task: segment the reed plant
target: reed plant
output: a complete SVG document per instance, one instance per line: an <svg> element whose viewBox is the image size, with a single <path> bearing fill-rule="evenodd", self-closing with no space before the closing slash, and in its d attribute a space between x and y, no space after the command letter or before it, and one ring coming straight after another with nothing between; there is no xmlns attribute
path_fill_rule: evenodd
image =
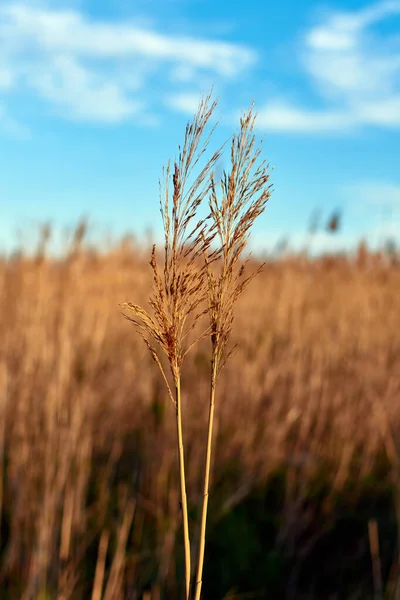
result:
<svg viewBox="0 0 400 600"><path fill-rule="evenodd" d="M239 132L233 136L231 144L231 165L229 173L224 173L219 185L215 182L213 170L221 156L222 148L216 151L197 175L192 173L209 144L211 134L202 142L206 127L216 106L210 95L202 99L193 121L187 125L184 144L172 171L170 162L164 172L164 182L161 188L160 201L164 232L164 261L162 274L157 262L156 249L153 245L150 263L153 275L153 289L149 300L150 312L134 303L120 304L129 314L122 313L137 329L159 368L167 388L169 396L175 407L185 564L185 598L199 599L201 595L209 489L214 412L217 377L231 352L227 347L232 327L236 302L247 285L262 267L248 275L241 259L254 221L264 210L270 195L268 164L259 160L262 146L256 146L254 131L255 118L252 107L241 119ZM203 486L203 497L195 583L191 590L192 571L182 418L181 375L185 357L198 341L208 335L211 340L210 400ZM189 335L204 315L208 315L209 326L192 340ZM209 213L203 220L198 218L199 209L204 199L208 199ZM169 366L170 378L166 372L163 361L166 357Z"/></svg>
<svg viewBox="0 0 400 600"><path fill-rule="evenodd" d="M207 270L208 292L208 314L210 323L211 353L210 395L207 439L199 545L194 598L199 600L201 595L208 504L216 389L218 376L233 350L227 348L232 329L236 304L239 297L250 282L263 268L262 264L250 274L246 274L246 262L241 261L243 252L247 244L249 233L255 221L263 212L271 193L269 167L265 161L260 161L261 145L257 146L253 131L255 116L251 108L241 119L239 133L233 136L231 144L231 165L229 173L225 173L220 183L219 190L213 179L211 190L209 205L219 244L217 271L213 268L213 261L208 254L206 244L204 251Z"/></svg>

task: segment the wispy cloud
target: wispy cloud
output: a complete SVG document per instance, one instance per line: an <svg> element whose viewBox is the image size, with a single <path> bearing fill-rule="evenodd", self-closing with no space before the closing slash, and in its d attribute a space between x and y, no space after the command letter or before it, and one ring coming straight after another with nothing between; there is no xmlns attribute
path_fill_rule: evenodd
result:
<svg viewBox="0 0 400 600"><path fill-rule="evenodd" d="M293 106L283 99L270 102L259 110L257 122L258 126L265 127L269 130L278 130L283 132L302 133L309 133L322 131L334 133L350 126L352 122L351 118L347 113L335 109L314 111Z"/></svg>
<svg viewBox="0 0 400 600"><path fill-rule="evenodd" d="M400 0L388 0L367 7L357 12L332 12L304 35L300 52L300 65L308 82L315 91L315 102L321 107L317 109L287 103L283 105L277 101L266 104L260 111L259 125L270 130L298 132L336 132L367 126L394 128L400 127L400 49L399 38L394 35L379 33L379 26L382 21L400 17Z"/></svg>
<svg viewBox="0 0 400 600"><path fill-rule="evenodd" d="M361 209L369 208L378 208L385 209L392 212L400 211L400 183L381 181L371 181L354 182L343 186L342 191L345 198L354 204L357 204Z"/></svg>
<svg viewBox="0 0 400 600"><path fill-rule="evenodd" d="M66 52L83 57L94 58L143 57L161 61L192 65L193 67L209 69L224 76L233 76L254 60L254 53L249 49L225 42L181 36L163 34L133 25L115 22L100 22L89 19L82 14L74 11L55 11L35 9L26 5L15 4L2 9L3 18L6 22L3 30L14 38L18 37L24 46L48 51L52 53Z"/></svg>
<svg viewBox="0 0 400 600"><path fill-rule="evenodd" d="M256 250L264 249L269 251L273 251L285 241L284 245L289 252L300 252L306 250L309 254L324 253L336 253L354 249L357 245L362 236L355 237L353 232L340 232L335 235L323 230L318 231L310 238L305 227L305 230L287 231L286 232L282 229L276 230L269 230L268 235L253 233L252 238L251 247Z"/></svg>
<svg viewBox="0 0 400 600"><path fill-rule="evenodd" d="M49 103L57 114L74 119L107 122L115 122L134 117L147 118L151 120L146 108L150 101L154 78L173 94L183 80L192 80L205 74L224 80L232 80L256 61L256 54L248 47L219 40L161 33L150 28L133 22L103 21L92 19L77 10L60 10L36 7L26 3L4 5L0 9L0 37L2 41L2 55L0 65L0 93L14 92L22 89ZM151 103L154 107L154 93Z"/></svg>
<svg viewBox="0 0 400 600"><path fill-rule="evenodd" d="M186 114L191 115L195 113L198 106L201 95L200 93L189 92L185 93L180 93L169 96L166 101L167 106L173 109Z"/></svg>
<svg viewBox="0 0 400 600"><path fill-rule="evenodd" d="M48 61L43 65L38 65L35 70L28 74L27 80L40 96L56 104L61 114L67 110L67 114L76 118L91 121L117 122L138 112L141 107L140 103L134 101L129 96L118 84L93 70L87 69L74 58L67 55L59 55Z"/></svg>

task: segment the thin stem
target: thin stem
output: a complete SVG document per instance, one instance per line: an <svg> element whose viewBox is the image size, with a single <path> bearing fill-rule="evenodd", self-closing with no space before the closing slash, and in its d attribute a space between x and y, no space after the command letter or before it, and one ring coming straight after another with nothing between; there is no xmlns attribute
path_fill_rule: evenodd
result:
<svg viewBox="0 0 400 600"><path fill-rule="evenodd" d="M189 600L190 589L191 569L190 544L188 521L187 496L186 491L185 465L184 460L184 453L182 429L181 391L180 378L179 376L176 381L176 417L178 444L179 462L180 489L181 491L181 502L184 542L185 568L186 600Z"/></svg>
<svg viewBox="0 0 400 600"><path fill-rule="evenodd" d="M203 500L201 518L200 534L198 555L197 564L195 595L195 600L200 600L201 594L205 547L206 527L208 507L210 470L211 462L213 429L215 402L216 376L217 372L215 359L213 360L211 377L210 400L209 408L208 431L206 456L203 489Z"/></svg>

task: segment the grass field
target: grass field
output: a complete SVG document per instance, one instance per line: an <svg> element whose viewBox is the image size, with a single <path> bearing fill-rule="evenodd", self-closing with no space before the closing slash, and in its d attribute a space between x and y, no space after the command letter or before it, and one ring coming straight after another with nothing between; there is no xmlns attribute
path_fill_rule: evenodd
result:
<svg viewBox="0 0 400 600"><path fill-rule="evenodd" d="M400 333L400 268L382 257L360 252L358 258L323 259L289 258L270 262L239 299L232 341L239 344L221 375L218 392L204 585L204 598L367 598L379 595L379 577L374 579L371 558L373 522L377 522L381 545L374 562L380 561L384 585L396 582L396 513L399 509ZM173 407L147 349L121 316L117 303L132 298L145 306L152 275L143 249L124 245L104 254L76 252L61 260L18 258L0 263L0 409L1 509L0 552L1 599L69 599L178 598L183 576L183 556ZM183 412L190 522L195 540L200 506L209 374L209 340L203 340L186 360L183 372Z"/></svg>

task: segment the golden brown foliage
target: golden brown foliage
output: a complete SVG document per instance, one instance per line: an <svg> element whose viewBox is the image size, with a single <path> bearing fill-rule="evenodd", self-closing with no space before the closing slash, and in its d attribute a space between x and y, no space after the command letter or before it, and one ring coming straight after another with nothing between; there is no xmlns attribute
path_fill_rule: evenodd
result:
<svg viewBox="0 0 400 600"><path fill-rule="evenodd" d="M84 578L81 566L92 539L100 540L97 586L101 577L102 553L117 561L113 571L107 562L104 588L112 572L114 590L130 585L142 589L155 568L159 585L175 589L170 559L179 528L178 480L176 475L174 414L164 408L164 390L144 347L115 312L115 300L133 294L143 304L152 286L146 266L140 259L113 252L94 263L82 255L76 263L22 260L0 264L0 409L2 417L0 464L3 471L1 544L5 544L0 567L1 581L23 585L9 597L37 598L40 589L63 589L64 597L88 597L87 588L78 595ZM301 511L303 487L325 464L332 491L342 491L350 482L355 489L362 478L371 474L381 453L386 451L389 432L398 448L400 380L400 314L398 310L400 275L398 268L378 264L371 255L366 268L345 261L309 262L293 260L269 265L239 299L232 339L239 347L220 376L220 399L216 412L216 461L211 475L216 513L227 511L281 465L290 465L282 539L294 539L307 521ZM200 488L207 409L203 399L208 387L209 368L206 339L185 360L183 400L188 444L187 467L189 496L196 500ZM371 407L378 399L384 408L387 419L380 422ZM125 555L123 545L133 510L135 518L127 539L133 550ZM153 528L151 552L146 532L150 522ZM224 475L234 463L235 477ZM107 535L114 541L107 546Z"/></svg>

